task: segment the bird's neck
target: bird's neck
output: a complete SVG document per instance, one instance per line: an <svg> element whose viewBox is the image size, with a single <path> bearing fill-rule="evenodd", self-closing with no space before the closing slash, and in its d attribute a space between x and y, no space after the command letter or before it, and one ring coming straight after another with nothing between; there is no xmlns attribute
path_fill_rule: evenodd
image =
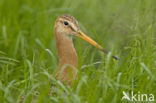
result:
<svg viewBox="0 0 156 103"><path fill-rule="evenodd" d="M66 35L55 33L56 46L59 58L59 68L62 68L60 67L66 64L73 65L71 66L77 67L78 61L78 59L76 51L73 44L72 38L68 37L66 37Z"/></svg>

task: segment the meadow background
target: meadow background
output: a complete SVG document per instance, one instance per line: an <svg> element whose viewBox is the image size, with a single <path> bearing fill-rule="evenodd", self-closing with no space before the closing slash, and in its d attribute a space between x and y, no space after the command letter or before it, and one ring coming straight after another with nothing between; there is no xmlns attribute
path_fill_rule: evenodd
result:
<svg viewBox="0 0 156 103"><path fill-rule="evenodd" d="M16 103L20 102L29 103L104 103L119 103L123 102L127 103L129 101L121 101L123 91L130 93L131 91L149 94L154 94L156 97L156 0L0 0L0 103ZM65 85L54 79L58 64L58 58L55 45L53 30L55 19L62 14L72 14L79 22L80 27L85 33L119 58L118 61L112 59L110 55L106 55L82 40L77 38L73 38L76 50L77 50L79 60L78 73L79 71L78 78L72 87ZM49 92L52 85L55 85L53 96L49 95Z"/></svg>

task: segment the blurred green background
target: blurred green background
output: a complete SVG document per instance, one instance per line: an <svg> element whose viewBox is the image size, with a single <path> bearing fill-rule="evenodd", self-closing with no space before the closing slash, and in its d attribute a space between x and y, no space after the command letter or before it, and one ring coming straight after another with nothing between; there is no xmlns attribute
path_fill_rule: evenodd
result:
<svg viewBox="0 0 156 103"><path fill-rule="evenodd" d="M0 103L9 103L24 102L28 103L32 102L45 103L51 102L56 103L105 103L103 102L112 103L129 102L127 101L121 101L122 95L123 97L122 91L131 92L131 91L149 94L156 94L156 26L156 0L0 0ZM110 55L106 55L82 40L73 37L76 50L77 50L79 61L79 73L78 78L72 87L65 85L54 79L54 75L57 69L58 64L58 60L53 32L54 23L56 18L63 14L69 14L75 17L79 21L80 29L108 50L113 52L113 54L119 57L118 61L113 60ZM54 93L51 97L49 94L50 89L53 84L55 84Z"/></svg>

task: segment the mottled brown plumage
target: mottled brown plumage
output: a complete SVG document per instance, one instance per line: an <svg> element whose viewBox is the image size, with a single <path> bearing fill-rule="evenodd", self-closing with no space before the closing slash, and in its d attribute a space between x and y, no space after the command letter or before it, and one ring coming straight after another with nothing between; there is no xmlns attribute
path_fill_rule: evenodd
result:
<svg viewBox="0 0 156 103"><path fill-rule="evenodd" d="M90 38L87 36L82 32L81 31L78 25L78 23L76 19L72 16L68 15L61 15L63 16L59 16L56 20L54 28L54 32L56 44L57 51L59 58L59 65L58 70L56 74L56 79L58 79L62 81L63 83L67 83L67 84L71 85L73 80L75 80L77 76L77 71L78 59L76 51L73 44L72 37L72 36L76 36L79 37L84 40L96 47L102 51L106 52L107 53L102 47Z"/></svg>
<svg viewBox="0 0 156 103"><path fill-rule="evenodd" d="M58 17L55 23L54 32L55 36L56 46L59 58L59 65L58 70L56 74L56 79L62 79L60 80L64 83L67 82L70 86L72 82L71 78L72 79L75 79L77 74L77 70L76 70L78 62L78 59L76 51L73 44L72 37L69 35L75 34L72 32L76 30L73 30L73 27L69 27L68 25L68 27L65 25L64 24L65 21L69 23L73 23L73 24L78 32L79 28L78 23L75 18L69 15L63 15ZM69 76L68 73L69 72L71 71L72 73L73 74Z"/></svg>

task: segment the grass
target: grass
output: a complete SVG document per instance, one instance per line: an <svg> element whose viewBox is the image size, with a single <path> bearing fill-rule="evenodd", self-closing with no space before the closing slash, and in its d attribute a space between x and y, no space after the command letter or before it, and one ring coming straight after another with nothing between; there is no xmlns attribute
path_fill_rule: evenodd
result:
<svg viewBox="0 0 156 103"><path fill-rule="evenodd" d="M18 102L31 103L76 103L127 103L130 101L121 101L123 91L130 93L131 91L143 93L156 95L156 20L156 0L76 0L78 1L70 0L39 0L35 1L31 0L0 0L0 103L14 103ZM79 60L78 73L78 78L75 82L72 87L65 85L60 82L55 80L54 76L57 70L58 62L53 32L53 28L55 20L60 14L71 14L77 19L82 30L105 48L111 51L120 58L118 61L112 59L110 54L108 55L104 54L86 43L80 39L74 38L74 42L78 55ZM50 88L53 84L57 85L53 89L55 92L53 96L49 95Z"/></svg>

